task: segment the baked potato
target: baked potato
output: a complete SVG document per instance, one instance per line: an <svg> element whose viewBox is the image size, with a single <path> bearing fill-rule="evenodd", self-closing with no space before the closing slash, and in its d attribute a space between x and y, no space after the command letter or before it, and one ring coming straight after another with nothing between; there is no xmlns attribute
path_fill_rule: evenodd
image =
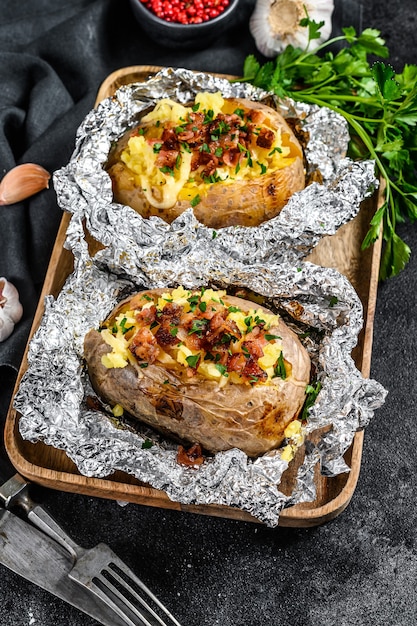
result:
<svg viewBox="0 0 417 626"><path fill-rule="evenodd" d="M206 289L189 290L178 287L168 291L157 289L140 292L120 303L99 330L91 329L84 339L84 353L92 386L100 397L113 408L122 408L132 416L185 445L198 443L204 450L212 453L237 447L253 458L279 446L284 439L285 428L299 416L306 397L305 393L310 377L310 358L295 333L276 315L264 307L244 299L227 295L225 291Z"/></svg>
<svg viewBox="0 0 417 626"><path fill-rule="evenodd" d="M261 103L237 98L224 99L220 93L203 93L197 94L193 106L185 106L168 99L161 100L151 112L143 116L139 126L126 132L115 144L110 152L106 169L112 180L114 201L133 207L142 217L158 216L169 223L192 206L196 218L208 227L218 228L236 225L256 226L278 214L293 193L306 187L302 149L296 137L282 116L275 110Z"/></svg>

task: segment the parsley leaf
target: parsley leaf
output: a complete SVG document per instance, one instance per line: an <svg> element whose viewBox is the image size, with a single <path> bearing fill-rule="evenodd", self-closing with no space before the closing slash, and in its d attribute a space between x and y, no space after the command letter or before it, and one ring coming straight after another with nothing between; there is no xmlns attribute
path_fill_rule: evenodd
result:
<svg viewBox="0 0 417 626"><path fill-rule="evenodd" d="M186 361L189 367L193 369L195 369L201 357L200 353L195 355L191 355L186 357Z"/></svg>

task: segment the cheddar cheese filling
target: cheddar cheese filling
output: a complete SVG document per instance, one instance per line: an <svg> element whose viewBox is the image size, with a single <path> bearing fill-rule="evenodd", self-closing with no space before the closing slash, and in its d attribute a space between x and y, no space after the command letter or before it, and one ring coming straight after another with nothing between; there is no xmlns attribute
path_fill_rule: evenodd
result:
<svg viewBox="0 0 417 626"><path fill-rule="evenodd" d="M107 368L124 368L130 363L138 363L143 369L154 363L181 370L188 377L199 375L218 382L222 386L230 383L251 385L262 384L274 384L274 379L280 378L285 379L291 372L291 364L284 359L282 339L279 333L279 316L257 308L244 311L230 303L225 291L212 289L188 290L181 286L160 295L144 292L129 300L124 307L119 308L115 317L109 320L101 330L102 337L112 350L102 356L102 364Z"/></svg>
<svg viewBox="0 0 417 626"><path fill-rule="evenodd" d="M196 206L206 194L211 185L219 183L230 184L243 179L250 180L290 165L296 157L292 150L291 145L263 111L238 108L219 93L198 93L193 106L185 106L169 99L163 99L157 103L154 110L143 117L139 127L134 130L121 154L121 160L131 172L136 186L141 188L148 202L156 208L165 209L171 208L179 200L188 200L192 206Z"/></svg>

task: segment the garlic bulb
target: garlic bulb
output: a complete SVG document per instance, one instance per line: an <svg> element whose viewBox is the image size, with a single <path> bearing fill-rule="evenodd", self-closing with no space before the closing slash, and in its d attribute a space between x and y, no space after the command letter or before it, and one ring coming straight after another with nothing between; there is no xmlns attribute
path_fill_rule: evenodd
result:
<svg viewBox="0 0 417 626"><path fill-rule="evenodd" d="M315 39L310 42L310 49L313 49L329 38L332 26L331 20L334 7L334 0L258 0L250 20L250 31L255 40L257 48L264 56L273 57L283 50L288 44L305 49L308 43L308 28L300 26L300 21L306 17L306 11L310 19L318 23L323 21L320 39Z"/></svg>
<svg viewBox="0 0 417 626"><path fill-rule="evenodd" d="M7 205L16 203L29 197L48 187L49 183L50 175L43 167L32 163L26 163L15 167L5 175L0 184L0 205Z"/></svg>
<svg viewBox="0 0 417 626"><path fill-rule="evenodd" d="M0 276L0 342L1 342L8 338L13 331L15 324L22 318L23 309L19 299L19 295L15 286L4 278Z"/></svg>

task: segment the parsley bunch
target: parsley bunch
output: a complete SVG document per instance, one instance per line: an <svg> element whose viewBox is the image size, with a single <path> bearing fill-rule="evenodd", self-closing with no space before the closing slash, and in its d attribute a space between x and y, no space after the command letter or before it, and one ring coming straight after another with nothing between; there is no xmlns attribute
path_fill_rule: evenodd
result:
<svg viewBox="0 0 417 626"><path fill-rule="evenodd" d="M410 249L396 232L398 224L407 220L414 222L417 218L417 190L415 164L417 144L417 65L406 65L401 73L395 73L391 66L379 60L370 65L369 54L384 59L389 58L389 52L378 30L368 28L358 35L353 27L344 28L340 36L330 39L313 51L309 51L310 42L318 37L323 23L316 23L307 16L300 24L309 29L309 42L305 50L290 45L274 60L261 65L253 54L247 57L244 64L243 80L283 97L289 97L296 101L325 106L341 114L349 124L350 135L349 156L355 159L371 159L375 161L377 173L385 184L385 201L373 217L362 247L366 248L377 239L382 228L384 247L379 275L382 280L397 275L406 265L410 256ZM336 54L329 48L337 42L343 42L343 47Z"/></svg>

